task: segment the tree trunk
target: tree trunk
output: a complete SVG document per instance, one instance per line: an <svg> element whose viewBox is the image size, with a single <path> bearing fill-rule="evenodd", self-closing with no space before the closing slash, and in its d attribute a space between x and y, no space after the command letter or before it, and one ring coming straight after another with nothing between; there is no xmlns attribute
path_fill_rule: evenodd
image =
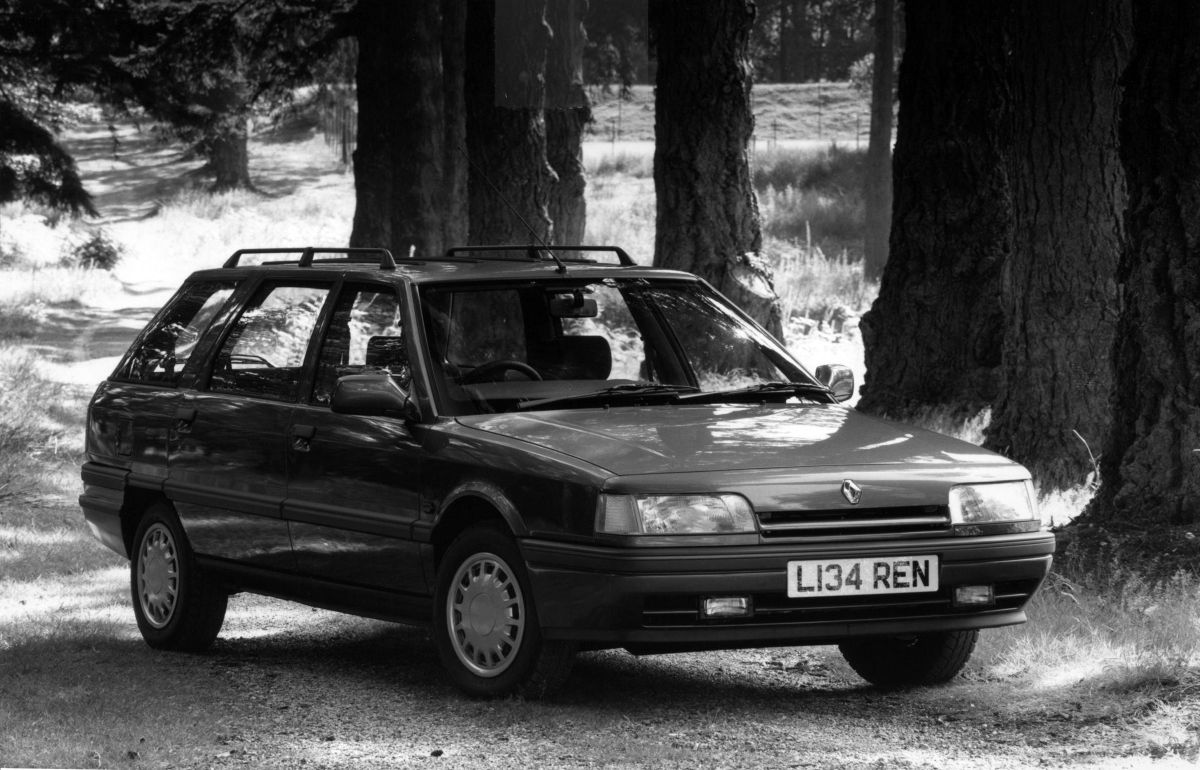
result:
<svg viewBox="0 0 1200 770"><path fill-rule="evenodd" d="M777 337L782 337L781 316L770 269L759 255L761 236L759 211L751 182L747 150L754 126L749 98L751 83L748 43L756 8L751 0L650 0L650 31L657 43L658 60L655 108L656 112L654 174L658 206L654 265L689 270L707 279Z"/></svg>
<svg viewBox="0 0 1200 770"><path fill-rule="evenodd" d="M1127 242L1116 273L1121 284L1121 309L1113 354L1113 419L1103 450L1100 492L1082 519L1140 539L1149 556L1172 558L1195 571L1200 563L1200 546L1178 531L1200 520L1200 183L1200 36L1200 5L1191 0L1136 0L1133 11L1133 56L1123 83L1125 90L1120 123L1121 155L1130 195L1125 220Z"/></svg>
<svg viewBox="0 0 1200 770"><path fill-rule="evenodd" d="M791 29L791 6L789 0L782 0L779 4L778 29L778 50L776 64L776 82L781 83L787 82L788 74L791 68L791 44L792 40Z"/></svg>
<svg viewBox="0 0 1200 770"><path fill-rule="evenodd" d="M553 243L557 245L580 245L583 241L586 224L586 179L583 163L582 140L585 127L592 117L583 83L583 58L586 36L581 22L587 9L587 0L555 0L547 5L547 18L553 33L547 56L546 73L547 98L546 103L547 158L558 179L552 186L548 207L553 226Z"/></svg>
<svg viewBox="0 0 1200 770"><path fill-rule="evenodd" d="M525 69L525 77L520 76L521 67L535 68L540 49L543 66L547 36L541 4L530 0L481 0L468 3L466 92L468 152L472 163L469 173L469 241L473 244L503 245L548 242L552 234L548 205L554 174L546 159L546 130L540 95L544 83L542 70ZM497 91L496 71L498 63L506 74L506 81L514 90ZM496 37L498 19L504 20L504 31L516 38L501 42ZM537 105L514 107L497 106L502 103ZM506 61L519 50L518 62Z"/></svg>
<svg viewBox="0 0 1200 770"><path fill-rule="evenodd" d="M446 171L445 167L441 0L411 0L400 4L385 0L362 0L357 7L356 33L359 43L359 60L356 72L358 100L358 134L354 158L356 205L350 245L389 247L397 257L438 254L444 249Z"/></svg>
<svg viewBox="0 0 1200 770"><path fill-rule="evenodd" d="M988 406L997 394L993 372L999 364L1003 330L1000 302L1000 276L1012 243L1010 199L1005 161L1008 139L1003 128L1005 41L1002 26L1008 4L939 0L906 5L904 17L907 39L899 75L899 120L893 166L895 196L889 255L882 278L879 296L862 322L867 370L858 409L903 418L931 407L947 407L959 414L973 414Z"/></svg>
<svg viewBox="0 0 1200 770"><path fill-rule="evenodd" d="M1109 422L1110 367L1108 358L1115 328L1118 298L1113 278L1124 239L1121 216L1125 206L1124 177L1117 151L1118 81L1128 58L1129 0L1093 0L1087 3L1024 0L1011 17L1013 150L1010 165L1015 223L1013 247L1002 288L1006 330L999 379L1000 389L985 444L1025 464L1044 490L1081 485L1093 468L1089 454L1099 449Z"/></svg>
<svg viewBox="0 0 1200 770"><path fill-rule="evenodd" d="M467 0L442 0L442 52L443 70L445 202L444 207L444 242L447 247L467 245L469 232L468 182L469 178L466 130L466 109L464 92L466 61L465 37L466 33Z"/></svg>
<svg viewBox="0 0 1200 770"><path fill-rule="evenodd" d="M233 127L226 127L219 133L206 139L205 147L208 166L215 178L210 190L217 192L238 189L252 189L248 166L247 130L244 121L238 120Z"/></svg>
<svg viewBox="0 0 1200 770"><path fill-rule="evenodd" d="M881 275L888 256L888 240L891 220L892 184L891 152L894 78L893 73L895 0L874 0L874 45L869 144L866 161L864 192L865 221L864 254L864 272L867 278L876 279Z"/></svg>

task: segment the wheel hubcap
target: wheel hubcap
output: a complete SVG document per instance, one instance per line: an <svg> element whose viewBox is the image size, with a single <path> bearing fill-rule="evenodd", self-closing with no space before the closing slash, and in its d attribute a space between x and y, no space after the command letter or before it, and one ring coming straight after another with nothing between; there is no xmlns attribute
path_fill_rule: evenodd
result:
<svg viewBox="0 0 1200 770"><path fill-rule="evenodd" d="M171 532L163 524L156 524L148 529L142 541L137 574L138 598L143 614L148 622L156 628L162 628L170 621L177 603L179 584L178 554Z"/></svg>
<svg viewBox="0 0 1200 770"><path fill-rule="evenodd" d="M506 562L494 554L474 554L462 564L455 575L447 600L447 623L455 651L460 661L476 675L488 678L498 676L510 666L520 648L525 624L523 597L519 584Z"/></svg>

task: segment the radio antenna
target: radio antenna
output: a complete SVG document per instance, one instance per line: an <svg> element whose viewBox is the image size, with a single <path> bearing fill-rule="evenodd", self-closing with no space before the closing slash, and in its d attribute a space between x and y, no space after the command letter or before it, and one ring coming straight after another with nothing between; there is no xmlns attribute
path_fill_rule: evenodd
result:
<svg viewBox="0 0 1200 770"><path fill-rule="evenodd" d="M464 146L460 144L458 148L462 153L470 168L476 172L490 187L509 210L521 223L528 231L531 237L537 240L541 247L557 265L557 272L564 274L568 271L566 266L545 241L514 206L508 200L502 192L472 159Z"/></svg>

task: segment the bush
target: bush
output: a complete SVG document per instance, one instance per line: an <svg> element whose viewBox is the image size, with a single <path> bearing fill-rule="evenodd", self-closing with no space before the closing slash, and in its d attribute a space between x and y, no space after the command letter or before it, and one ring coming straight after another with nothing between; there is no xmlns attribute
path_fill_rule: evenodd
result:
<svg viewBox="0 0 1200 770"><path fill-rule="evenodd" d="M868 54L855 61L849 68L849 80L851 85L857 93L869 97L873 87L873 66L874 58L873 54Z"/></svg>
<svg viewBox="0 0 1200 770"><path fill-rule="evenodd" d="M36 453L55 443L63 434L63 427L50 413L66 400L64 386L45 379L39 370L36 355L22 348L0 343L0 455L10 472L14 458Z"/></svg>
<svg viewBox="0 0 1200 770"><path fill-rule="evenodd" d="M123 254L123 250L121 246L115 243L101 231L96 231L86 241L72 249L70 254L66 261L69 265L91 269L112 270L120 260Z"/></svg>
<svg viewBox="0 0 1200 770"><path fill-rule="evenodd" d="M768 188L782 189L793 187L806 191L860 195L866 158L865 150L844 149L834 144L828 148L814 152L780 148L755 153L752 176L755 189L761 194Z"/></svg>
<svg viewBox="0 0 1200 770"><path fill-rule="evenodd" d="M0 342L18 339L32 339L45 318L45 303L39 300L16 303L0 302Z"/></svg>

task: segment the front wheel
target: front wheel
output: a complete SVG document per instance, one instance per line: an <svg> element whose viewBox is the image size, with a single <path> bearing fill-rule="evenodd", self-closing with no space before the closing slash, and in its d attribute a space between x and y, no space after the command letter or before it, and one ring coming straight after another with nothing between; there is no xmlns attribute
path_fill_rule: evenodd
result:
<svg viewBox="0 0 1200 770"><path fill-rule="evenodd" d="M200 651L210 646L222 626L227 606L227 594L223 588L205 580L197 565L186 536L173 509L165 503L156 503L146 511L135 534L131 565L131 595L138 626L147 645L157 649Z"/></svg>
<svg viewBox="0 0 1200 770"><path fill-rule="evenodd" d="M965 630L892 637L862 638L844 642L838 646L844 658L857 673L869 682L882 687L898 687L942 684L954 678L969 661L978 637L978 630Z"/></svg>
<svg viewBox="0 0 1200 770"><path fill-rule="evenodd" d="M491 697L515 694L533 698L543 697L562 685L568 676L575 652L574 644L543 639L524 566L514 540L494 526L478 526L465 531L448 548L438 568L434 616L433 636L439 657L455 684L472 696Z"/></svg>

